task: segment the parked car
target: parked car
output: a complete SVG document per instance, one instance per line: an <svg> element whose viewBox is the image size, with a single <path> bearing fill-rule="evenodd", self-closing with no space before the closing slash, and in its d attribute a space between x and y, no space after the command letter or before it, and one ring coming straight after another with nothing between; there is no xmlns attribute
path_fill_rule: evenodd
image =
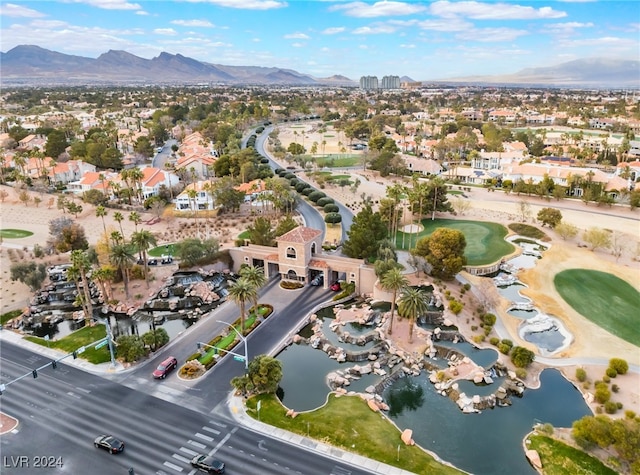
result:
<svg viewBox="0 0 640 475"><path fill-rule="evenodd" d="M191 465L200 471L211 474L225 474L225 466L224 462L222 462L210 456L199 454L191 459Z"/></svg>
<svg viewBox="0 0 640 475"><path fill-rule="evenodd" d="M152 266L158 265L158 260L154 258L155 259L149 259L147 263L147 265Z"/></svg>
<svg viewBox="0 0 640 475"><path fill-rule="evenodd" d="M335 281L330 287L330 290L335 291L337 291L336 292L341 290L341 285L339 281Z"/></svg>
<svg viewBox="0 0 640 475"><path fill-rule="evenodd" d="M323 284L324 279L322 274L318 274L311 282L311 285L314 286L319 286Z"/></svg>
<svg viewBox="0 0 640 475"><path fill-rule="evenodd" d="M163 255L160 262L162 264L171 264L173 261L173 257L171 256Z"/></svg>
<svg viewBox="0 0 640 475"><path fill-rule="evenodd" d="M177 359L172 356L163 361L153 372L152 374L155 379L163 379L172 371L177 367Z"/></svg>
<svg viewBox="0 0 640 475"><path fill-rule="evenodd" d="M123 452L125 446L124 442L116 438L111 435L99 435L94 441L94 447L106 450L112 454Z"/></svg>

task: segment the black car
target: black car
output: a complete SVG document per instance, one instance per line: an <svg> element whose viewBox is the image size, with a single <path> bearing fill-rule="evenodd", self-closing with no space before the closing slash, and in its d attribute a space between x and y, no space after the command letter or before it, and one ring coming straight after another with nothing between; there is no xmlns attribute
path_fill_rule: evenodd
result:
<svg viewBox="0 0 640 475"><path fill-rule="evenodd" d="M222 462L210 456L198 454L191 461L191 465L200 471L211 474L221 474L225 473L225 464Z"/></svg>
<svg viewBox="0 0 640 475"><path fill-rule="evenodd" d="M123 452L124 448L124 442L110 435L99 435L94 441L94 447L106 450L112 454Z"/></svg>
<svg viewBox="0 0 640 475"><path fill-rule="evenodd" d="M150 259L149 261L148 259L147 265L152 266L158 265L158 260L156 259Z"/></svg>

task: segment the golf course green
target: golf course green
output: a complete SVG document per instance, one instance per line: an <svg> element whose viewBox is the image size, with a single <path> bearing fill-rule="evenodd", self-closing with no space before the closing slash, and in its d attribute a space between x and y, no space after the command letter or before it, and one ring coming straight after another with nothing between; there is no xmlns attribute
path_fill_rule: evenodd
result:
<svg viewBox="0 0 640 475"><path fill-rule="evenodd" d="M616 336L640 347L640 318L638 310L640 306L640 293L627 282L610 273L585 269L569 269L556 274L554 278L555 287L564 300L579 313L594 323Z"/></svg>
<svg viewBox="0 0 640 475"><path fill-rule="evenodd" d="M0 237L7 239L18 239L31 236L34 233L26 230L14 229L0 229Z"/></svg>
<svg viewBox="0 0 640 475"><path fill-rule="evenodd" d="M466 241L465 255L467 259L467 265L474 266L491 264L514 252L515 247L504 239L508 233L507 228L499 224L479 221L440 219L433 220L425 219L421 222L424 229L418 235L399 231L396 235L396 248L407 250L411 247L414 247L417 240L433 233L437 228L448 228L460 231L464 234Z"/></svg>

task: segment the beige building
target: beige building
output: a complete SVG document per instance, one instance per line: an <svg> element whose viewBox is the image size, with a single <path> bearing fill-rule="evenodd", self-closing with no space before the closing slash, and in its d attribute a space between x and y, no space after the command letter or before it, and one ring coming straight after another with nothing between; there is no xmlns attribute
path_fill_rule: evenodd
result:
<svg viewBox="0 0 640 475"><path fill-rule="evenodd" d="M277 248L250 244L246 246L229 249L233 258L234 264L233 270L237 272L242 264L263 267L268 278L278 275L284 280L297 281L303 283L308 283L320 274L324 277L323 284L325 289L333 282L340 280L356 283L356 294L360 295L373 293L375 283L377 279L373 266L368 265L362 260L333 255L324 253L322 249L322 235L321 230L300 226L277 238Z"/></svg>

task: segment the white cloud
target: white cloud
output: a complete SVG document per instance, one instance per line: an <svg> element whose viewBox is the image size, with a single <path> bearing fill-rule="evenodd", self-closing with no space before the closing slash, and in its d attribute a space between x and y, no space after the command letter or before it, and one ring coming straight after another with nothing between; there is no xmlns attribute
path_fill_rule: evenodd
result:
<svg viewBox="0 0 640 475"><path fill-rule="evenodd" d="M397 28L391 25L385 24L379 24L379 25L356 28L352 33L358 35L381 34L388 34L396 32Z"/></svg>
<svg viewBox="0 0 640 475"><path fill-rule="evenodd" d="M400 46L401 48L412 49L416 47L416 45L414 44L400 44Z"/></svg>
<svg viewBox="0 0 640 475"><path fill-rule="evenodd" d="M550 7L542 7L538 9L528 6L524 6L507 3L482 3L474 1L451 2L445 0L433 2L430 6L430 12L434 15L449 18L459 16L482 20L509 20L522 19L526 20L545 19L562 18L567 16L566 12L558 11L554 10Z"/></svg>
<svg viewBox="0 0 640 475"><path fill-rule="evenodd" d="M180 26L193 27L213 27L214 25L210 22L207 20L200 20L195 19L191 20L174 20L170 23L175 24Z"/></svg>
<svg viewBox="0 0 640 475"><path fill-rule="evenodd" d="M305 44L303 43L292 43L291 45L292 47L301 48L305 46Z"/></svg>
<svg viewBox="0 0 640 475"><path fill-rule="evenodd" d="M286 2L284 2L273 0L186 0L195 3L200 3L204 2L224 7L251 10L267 10L281 8L288 6Z"/></svg>
<svg viewBox="0 0 640 475"><path fill-rule="evenodd" d="M255 43L256 43L263 41L259 38L253 38L251 41Z"/></svg>
<svg viewBox="0 0 640 475"><path fill-rule="evenodd" d="M64 28L68 26L68 23L60 20L35 20L31 22L30 21L29 25L36 28L45 28L49 29Z"/></svg>
<svg viewBox="0 0 640 475"><path fill-rule="evenodd" d="M594 24L590 22L589 23L571 22L562 23L550 24L546 26L546 30L553 34L560 35L573 35L576 29L585 28L590 28L594 27Z"/></svg>
<svg viewBox="0 0 640 475"><path fill-rule="evenodd" d="M335 34L341 33L345 31L345 28L343 27L329 27L322 31L322 34L330 35Z"/></svg>
<svg viewBox="0 0 640 475"><path fill-rule="evenodd" d="M5 17L33 18L40 18L46 16L46 15L38 11L15 4L8 3L6 4L0 4L0 16Z"/></svg>
<svg viewBox="0 0 640 475"><path fill-rule="evenodd" d="M420 29L444 32L452 32L463 31L473 29L473 24L457 18L451 19L441 19L425 20L417 22Z"/></svg>
<svg viewBox="0 0 640 475"><path fill-rule="evenodd" d="M336 5L329 7L329 11L343 11L348 16L360 18L371 18L385 16L397 16L415 14L426 10L426 6L421 5L386 0L370 4L359 1Z"/></svg>
<svg viewBox="0 0 640 475"><path fill-rule="evenodd" d="M459 39L476 41L481 42L501 42L514 40L521 36L524 36L529 34L526 30L519 30L503 27L498 27L496 28L484 28L476 29L460 32L455 36Z"/></svg>
<svg viewBox="0 0 640 475"><path fill-rule="evenodd" d="M309 36L305 34L300 32L295 32L297 33L293 33L284 35L284 38L287 39L304 39L306 40L311 38Z"/></svg>
<svg viewBox="0 0 640 475"><path fill-rule="evenodd" d="M177 35L177 31L172 28L158 28L153 30L153 33L160 35L167 36L173 36Z"/></svg>
<svg viewBox="0 0 640 475"><path fill-rule="evenodd" d="M75 3L81 3L93 6L97 8L105 9L110 10L141 10L142 8L139 4L131 3L126 0L66 0Z"/></svg>

